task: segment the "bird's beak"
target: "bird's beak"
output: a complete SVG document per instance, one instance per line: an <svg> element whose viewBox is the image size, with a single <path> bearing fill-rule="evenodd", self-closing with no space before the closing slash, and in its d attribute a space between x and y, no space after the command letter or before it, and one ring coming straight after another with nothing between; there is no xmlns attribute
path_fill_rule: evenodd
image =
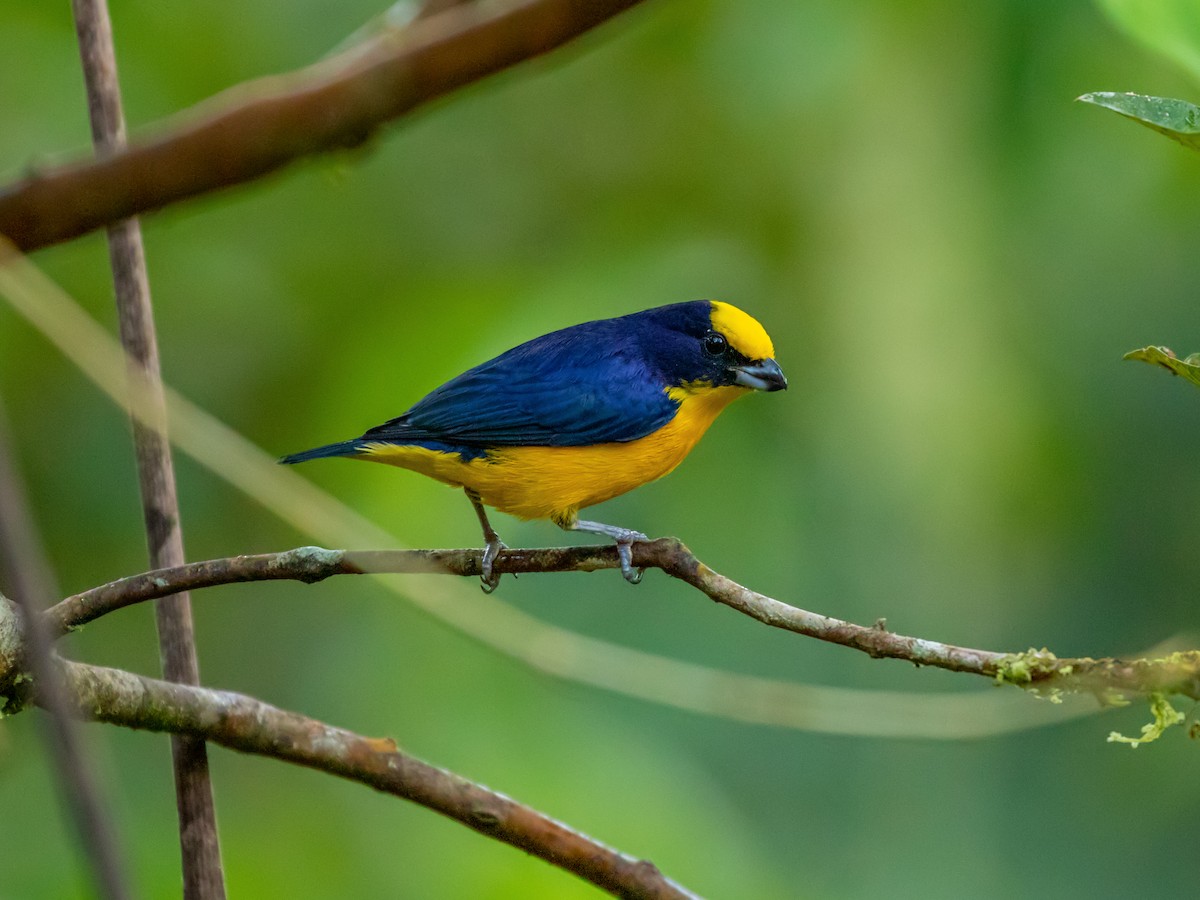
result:
<svg viewBox="0 0 1200 900"><path fill-rule="evenodd" d="M740 385L757 390L769 392L786 389L788 385L786 377L777 362L773 358L768 358L755 363L734 367L735 382Z"/></svg>

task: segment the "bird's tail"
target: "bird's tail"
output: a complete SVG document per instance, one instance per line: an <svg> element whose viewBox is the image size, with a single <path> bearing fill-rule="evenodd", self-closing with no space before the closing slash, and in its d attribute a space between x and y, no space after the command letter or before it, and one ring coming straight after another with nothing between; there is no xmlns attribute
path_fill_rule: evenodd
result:
<svg viewBox="0 0 1200 900"><path fill-rule="evenodd" d="M354 456L361 450L363 443L360 439L353 439L323 446L282 457L279 462L283 464L295 464L315 459L324 458Z"/></svg>

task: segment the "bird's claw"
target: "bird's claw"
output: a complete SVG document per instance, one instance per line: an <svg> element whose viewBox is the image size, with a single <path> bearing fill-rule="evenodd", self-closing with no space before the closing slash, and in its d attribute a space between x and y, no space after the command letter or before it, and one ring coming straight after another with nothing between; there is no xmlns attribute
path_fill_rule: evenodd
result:
<svg viewBox="0 0 1200 900"><path fill-rule="evenodd" d="M634 531L626 531L615 539L622 573L626 581L632 584L639 584L643 578L644 568L633 569L631 546L633 542L649 540L646 534Z"/></svg>
<svg viewBox="0 0 1200 900"><path fill-rule="evenodd" d="M480 576L481 588L485 594L491 594L499 585L501 574L493 571L493 565L500 551L509 548L497 538L487 542L482 559Z"/></svg>

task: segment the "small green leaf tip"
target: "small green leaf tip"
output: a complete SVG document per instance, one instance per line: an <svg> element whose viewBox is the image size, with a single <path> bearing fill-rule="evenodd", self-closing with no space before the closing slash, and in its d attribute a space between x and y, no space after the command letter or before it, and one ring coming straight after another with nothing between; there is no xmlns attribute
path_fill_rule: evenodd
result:
<svg viewBox="0 0 1200 900"><path fill-rule="evenodd" d="M1077 100L1116 112L1168 137L1191 149L1200 151L1200 108L1186 101L1129 93L1096 92L1081 95Z"/></svg>
<svg viewBox="0 0 1200 900"><path fill-rule="evenodd" d="M1180 360L1170 348L1159 346L1148 346L1125 354L1123 358L1127 360L1135 360L1161 366L1176 375L1183 377L1200 388L1200 353L1194 353Z"/></svg>
<svg viewBox="0 0 1200 900"><path fill-rule="evenodd" d="M1131 738L1114 731L1106 738L1109 743L1126 743L1135 749L1143 744L1157 740L1168 728L1182 723L1185 718L1184 714L1174 709L1164 695L1160 693L1151 693L1150 698L1150 707L1155 721L1142 726L1142 736L1137 738Z"/></svg>

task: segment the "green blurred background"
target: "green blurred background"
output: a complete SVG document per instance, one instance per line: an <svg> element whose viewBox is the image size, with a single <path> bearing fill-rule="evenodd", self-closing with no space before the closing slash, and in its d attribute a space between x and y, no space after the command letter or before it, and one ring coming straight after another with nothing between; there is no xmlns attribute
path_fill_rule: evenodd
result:
<svg viewBox="0 0 1200 900"><path fill-rule="evenodd" d="M596 509L594 517L684 539L710 565L766 593L819 612L969 646L1015 650L1045 645L1062 655L1131 654L1195 626L1198 394L1122 353L1151 342L1198 350L1196 260L1200 237L1200 157L1074 98L1089 90L1130 90L1197 100L1200 83L1126 37L1092 3L656 0L562 52L470 89L387 131L362 151L303 164L259 183L161 212L144 223L166 378L189 397L274 454L346 437L398 413L444 379L522 340L567 324L688 298L720 297L755 313L770 331L793 389L736 404L673 476ZM1180 729L1138 752L1105 743L1108 731L1138 732L1146 706L1007 737L955 742L853 738L728 722L555 680L477 645L363 579L304 585L217 588L195 599L203 680L369 734L392 735L407 749L531 804L715 897L1030 896L1190 895L1197 885L1198 749ZM573 878L424 810L339 780L214 748L211 756L231 896L591 897L597 892ZM65 592L144 569L145 554L127 426L122 415L4 304L0 304L0 383L41 527ZM910 691L979 690L983 684L770 631L653 572L635 589L609 573L506 579L496 600L614 643L737 672L818 684ZM136 130L247 78L296 68L326 53L380 8L362 0L216 4L112 0L127 112ZM0 168L7 182L34 165L85 153L89 136L68 3L10 0L0 7ZM0 897L87 896L87 882L56 802L33 713L0 725ZM170 897L180 884L167 739L93 725L87 730L140 892ZM338 462L311 465L304 473L415 546L473 546L478 525L462 496L408 472ZM182 456L178 468L189 558L283 549L308 540ZM78 658L158 673L151 609L134 608L90 626L67 646ZM97 234L34 258L110 328L114 317L104 241ZM511 546L569 543L551 524L495 521Z"/></svg>

